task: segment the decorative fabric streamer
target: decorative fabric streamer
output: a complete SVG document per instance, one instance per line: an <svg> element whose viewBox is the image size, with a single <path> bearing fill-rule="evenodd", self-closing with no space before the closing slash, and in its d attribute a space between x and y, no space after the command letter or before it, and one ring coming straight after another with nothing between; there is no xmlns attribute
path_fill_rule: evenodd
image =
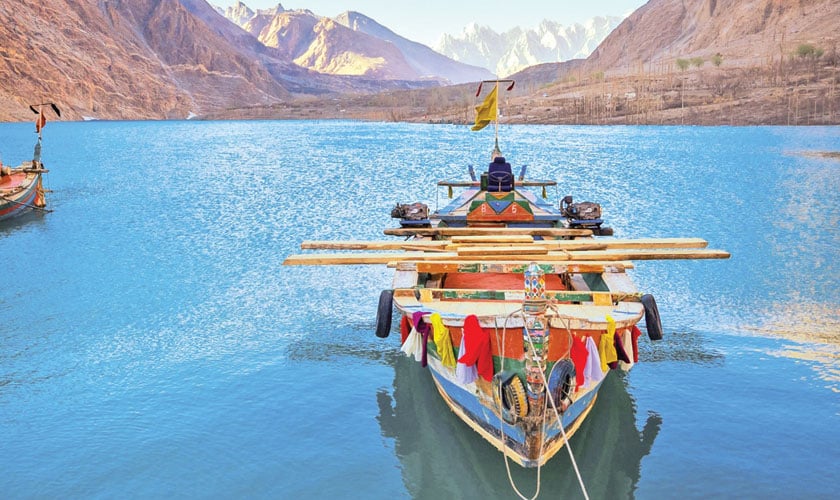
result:
<svg viewBox="0 0 840 500"><path fill-rule="evenodd" d="M456 364L456 360L453 351L450 334L448 328L443 324L442 319L439 313L433 313L430 318L432 326L434 343L442 364L447 367L451 368L455 368Z"/></svg>
<svg viewBox="0 0 840 500"><path fill-rule="evenodd" d="M623 360L619 362L620 368L625 371L629 371L632 367L634 363L632 358L634 358L632 348L632 335L630 329L625 329L621 336L621 340L626 354L627 360L625 361Z"/></svg>
<svg viewBox="0 0 840 500"><path fill-rule="evenodd" d="M633 355L633 359L634 363L638 363L639 359L638 346L638 339L642 333L638 326L634 325L632 329L632 335Z"/></svg>
<svg viewBox="0 0 840 500"><path fill-rule="evenodd" d="M400 326L401 340L401 344L405 342L411 330L411 324L407 316L403 315L401 319Z"/></svg>
<svg viewBox="0 0 840 500"><path fill-rule="evenodd" d="M610 363L610 367L613 369L619 368L619 361L629 363L630 359L626 353L622 339L620 333L616 332L613 336L614 347L616 351L617 355L617 361Z"/></svg>
<svg viewBox="0 0 840 500"><path fill-rule="evenodd" d="M405 341L401 347L401 351L405 353L408 356L414 356L415 360L419 362L422 360L422 338L415 328L412 327L410 332Z"/></svg>
<svg viewBox="0 0 840 500"><path fill-rule="evenodd" d="M467 365L459 361L458 360L456 367L456 380L462 384L468 384L474 382L478 377L477 369L475 365ZM462 357L466 355L465 339L465 335L462 335L460 344L459 353Z"/></svg>
<svg viewBox="0 0 840 500"><path fill-rule="evenodd" d="M585 384L585 377L584 373L586 369L588 353L586 349L586 346L582 339L575 335L572 335L572 345L570 351L570 356L575 367L576 381L576 391Z"/></svg>
<svg viewBox="0 0 840 500"><path fill-rule="evenodd" d="M610 368L612 363L616 362L618 359L613 339L615 331L615 321L610 315L606 315L607 327L607 332L601 335L599 342L599 355L601 362L601 368L604 373L607 373Z"/></svg>
<svg viewBox="0 0 840 500"><path fill-rule="evenodd" d="M465 318L463 330L463 337L468 351L458 359L458 363L463 363L467 365L476 365L479 375L488 382L493 380L494 370L489 334L482 329L476 315L470 315Z"/></svg>
<svg viewBox="0 0 840 500"><path fill-rule="evenodd" d="M602 369L600 359L600 354L593 338L588 336L586 339L586 346L588 354L587 362L584 371L585 385L594 384L598 383L606 376Z"/></svg>
<svg viewBox="0 0 840 500"><path fill-rule="evenodd" d="M428 340L431 330L431 325L427 323L423 320L423 315L427 313L420 311L418 311L412 314L412 319L415 326L415 330L419 333L422 339L420 358L421 366L426 368L427 364L427 350Z"/></svg>

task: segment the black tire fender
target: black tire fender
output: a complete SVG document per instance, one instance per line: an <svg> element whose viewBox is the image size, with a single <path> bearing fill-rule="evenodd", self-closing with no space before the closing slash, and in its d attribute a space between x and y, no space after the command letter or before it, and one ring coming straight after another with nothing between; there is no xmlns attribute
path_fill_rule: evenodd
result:
<svg viewBox="0 0 840 500"><path fill-rule="evenodd" d="M649 339L653 341L661 340L663 338L661 321L655 299L651 294L643 294L641 299L645 312L645 319L646 327Z"/></svg>
<svg viewBox="0 0 840 500"><path fill-rule="evenodd" d="M573 362L569 359L560 359L552 368L548 378L547 389L550 393L559 412L563 413L571 402L571 397L574 393L576 389L576 371Z"/></svg>
<svg viewBox="0 0 840 500"><path fill-rule="evenodd" d="M393 290L387 289L380 292L376 321L376 328L375 332L377 337L382 338L387 338L390 333L392 321L393 305Z"/></svg>

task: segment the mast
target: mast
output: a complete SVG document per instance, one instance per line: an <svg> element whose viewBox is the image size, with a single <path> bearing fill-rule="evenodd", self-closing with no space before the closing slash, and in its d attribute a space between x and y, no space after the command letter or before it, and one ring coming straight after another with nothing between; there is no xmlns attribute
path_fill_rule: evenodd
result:
<svg viewBox="0 0 840 500"><path fill-rule="evenodd" d="M495 106L495 112L496 120L494 120L495 138L495 146L497 151L498 149L499 122L499 93L498 95L499 80L496 80L495 83L496 99Z"/></svg>

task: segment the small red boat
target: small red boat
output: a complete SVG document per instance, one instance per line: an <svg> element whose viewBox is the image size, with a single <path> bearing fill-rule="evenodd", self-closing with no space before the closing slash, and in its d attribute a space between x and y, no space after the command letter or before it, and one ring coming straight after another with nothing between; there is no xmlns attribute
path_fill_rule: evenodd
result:
<svg viewBox="0 0 840 500"><path fill-rule="evenodd" d="M60 118L60 109L53 103L43 103L35 105L30 105L30 109L38 115L36 122L36 130L38 137L34 150L32 161L25 161L16 167L4 166L0 161L0 220L7 219L32 210L46 211L46 204L45 190L43 186L42 175L48 172L41 160L41 152L42 130L46 122L43 111L44 106L49 106Z"/></svg>

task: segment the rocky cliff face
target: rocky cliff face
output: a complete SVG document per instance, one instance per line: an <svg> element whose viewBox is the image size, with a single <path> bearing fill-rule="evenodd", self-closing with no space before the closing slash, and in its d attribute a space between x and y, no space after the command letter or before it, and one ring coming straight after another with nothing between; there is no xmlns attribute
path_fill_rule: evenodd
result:
<svg viewBox="0 0 840 500"><path fill-rule="evenodd" d="M11 84L0 88L0 119L29 119L26 103L45 100L57 101L69 119L88 117L105 119L162 118L182 118L235 102L261 104L287 97L288 93L264 66L266 61L282 63L266 54L257 54L247 48L235 47L205 24L177 0L105 0L98 2L70 0L18 0L0 4L0 79ZM224 22L207 4L197 6Z"/></svg>
<svg viewBox="0 0 840 500"><path fill-rule="evenodd" d="M291 59L299 66L324 74L365 76L371 78L399 80L414 80L420 77L407 63L401 52L391 44L372 36L356 32L328 18L320 17L306 10L276 12L270 19L265 16L256 15L244 23L243 28L248 30L264 45L275 49Z"/></svg>
<svg viewBox="0 0 840 500"><path fill-rule="evenodd" d="M414 76L403 59L402 67L385 65L368 72L334 71L336 75L319 73L294 63L291 50L286 47L268 47L247 32L230 22L204 0L17 0L0 4L0 120L27 120L31 118L27 105L33 102L54 101L62 108L65 119L167 119L219 113L227 109L275 105L293 98L293 94L325 94L339 92L367 92L428 86L429 82L381 79ZM330 68L328 60L338 50L323 43L325 53L306 53L306 60ZM255 12L250 18L273 19L285 12L279 4L275 9ZM355 33L333 22L319 29L324 32L339 28L349 33ZM357 65L359 61L345 60L345 68Z"/></svg>
<svg viewBox="0 0 840 500"><path fill-rule="evenodd" d="M615 73L626 72L642 63L652 65L673 65L677 58L702 58L708 62L716 53L729 65L755 65L789 57L797 45L805 43L818 43L828 46L836 44L838 22L840 18L840 2L831 0L651 0L630 16L609 35L587 61L587 68Z"/></svg>

